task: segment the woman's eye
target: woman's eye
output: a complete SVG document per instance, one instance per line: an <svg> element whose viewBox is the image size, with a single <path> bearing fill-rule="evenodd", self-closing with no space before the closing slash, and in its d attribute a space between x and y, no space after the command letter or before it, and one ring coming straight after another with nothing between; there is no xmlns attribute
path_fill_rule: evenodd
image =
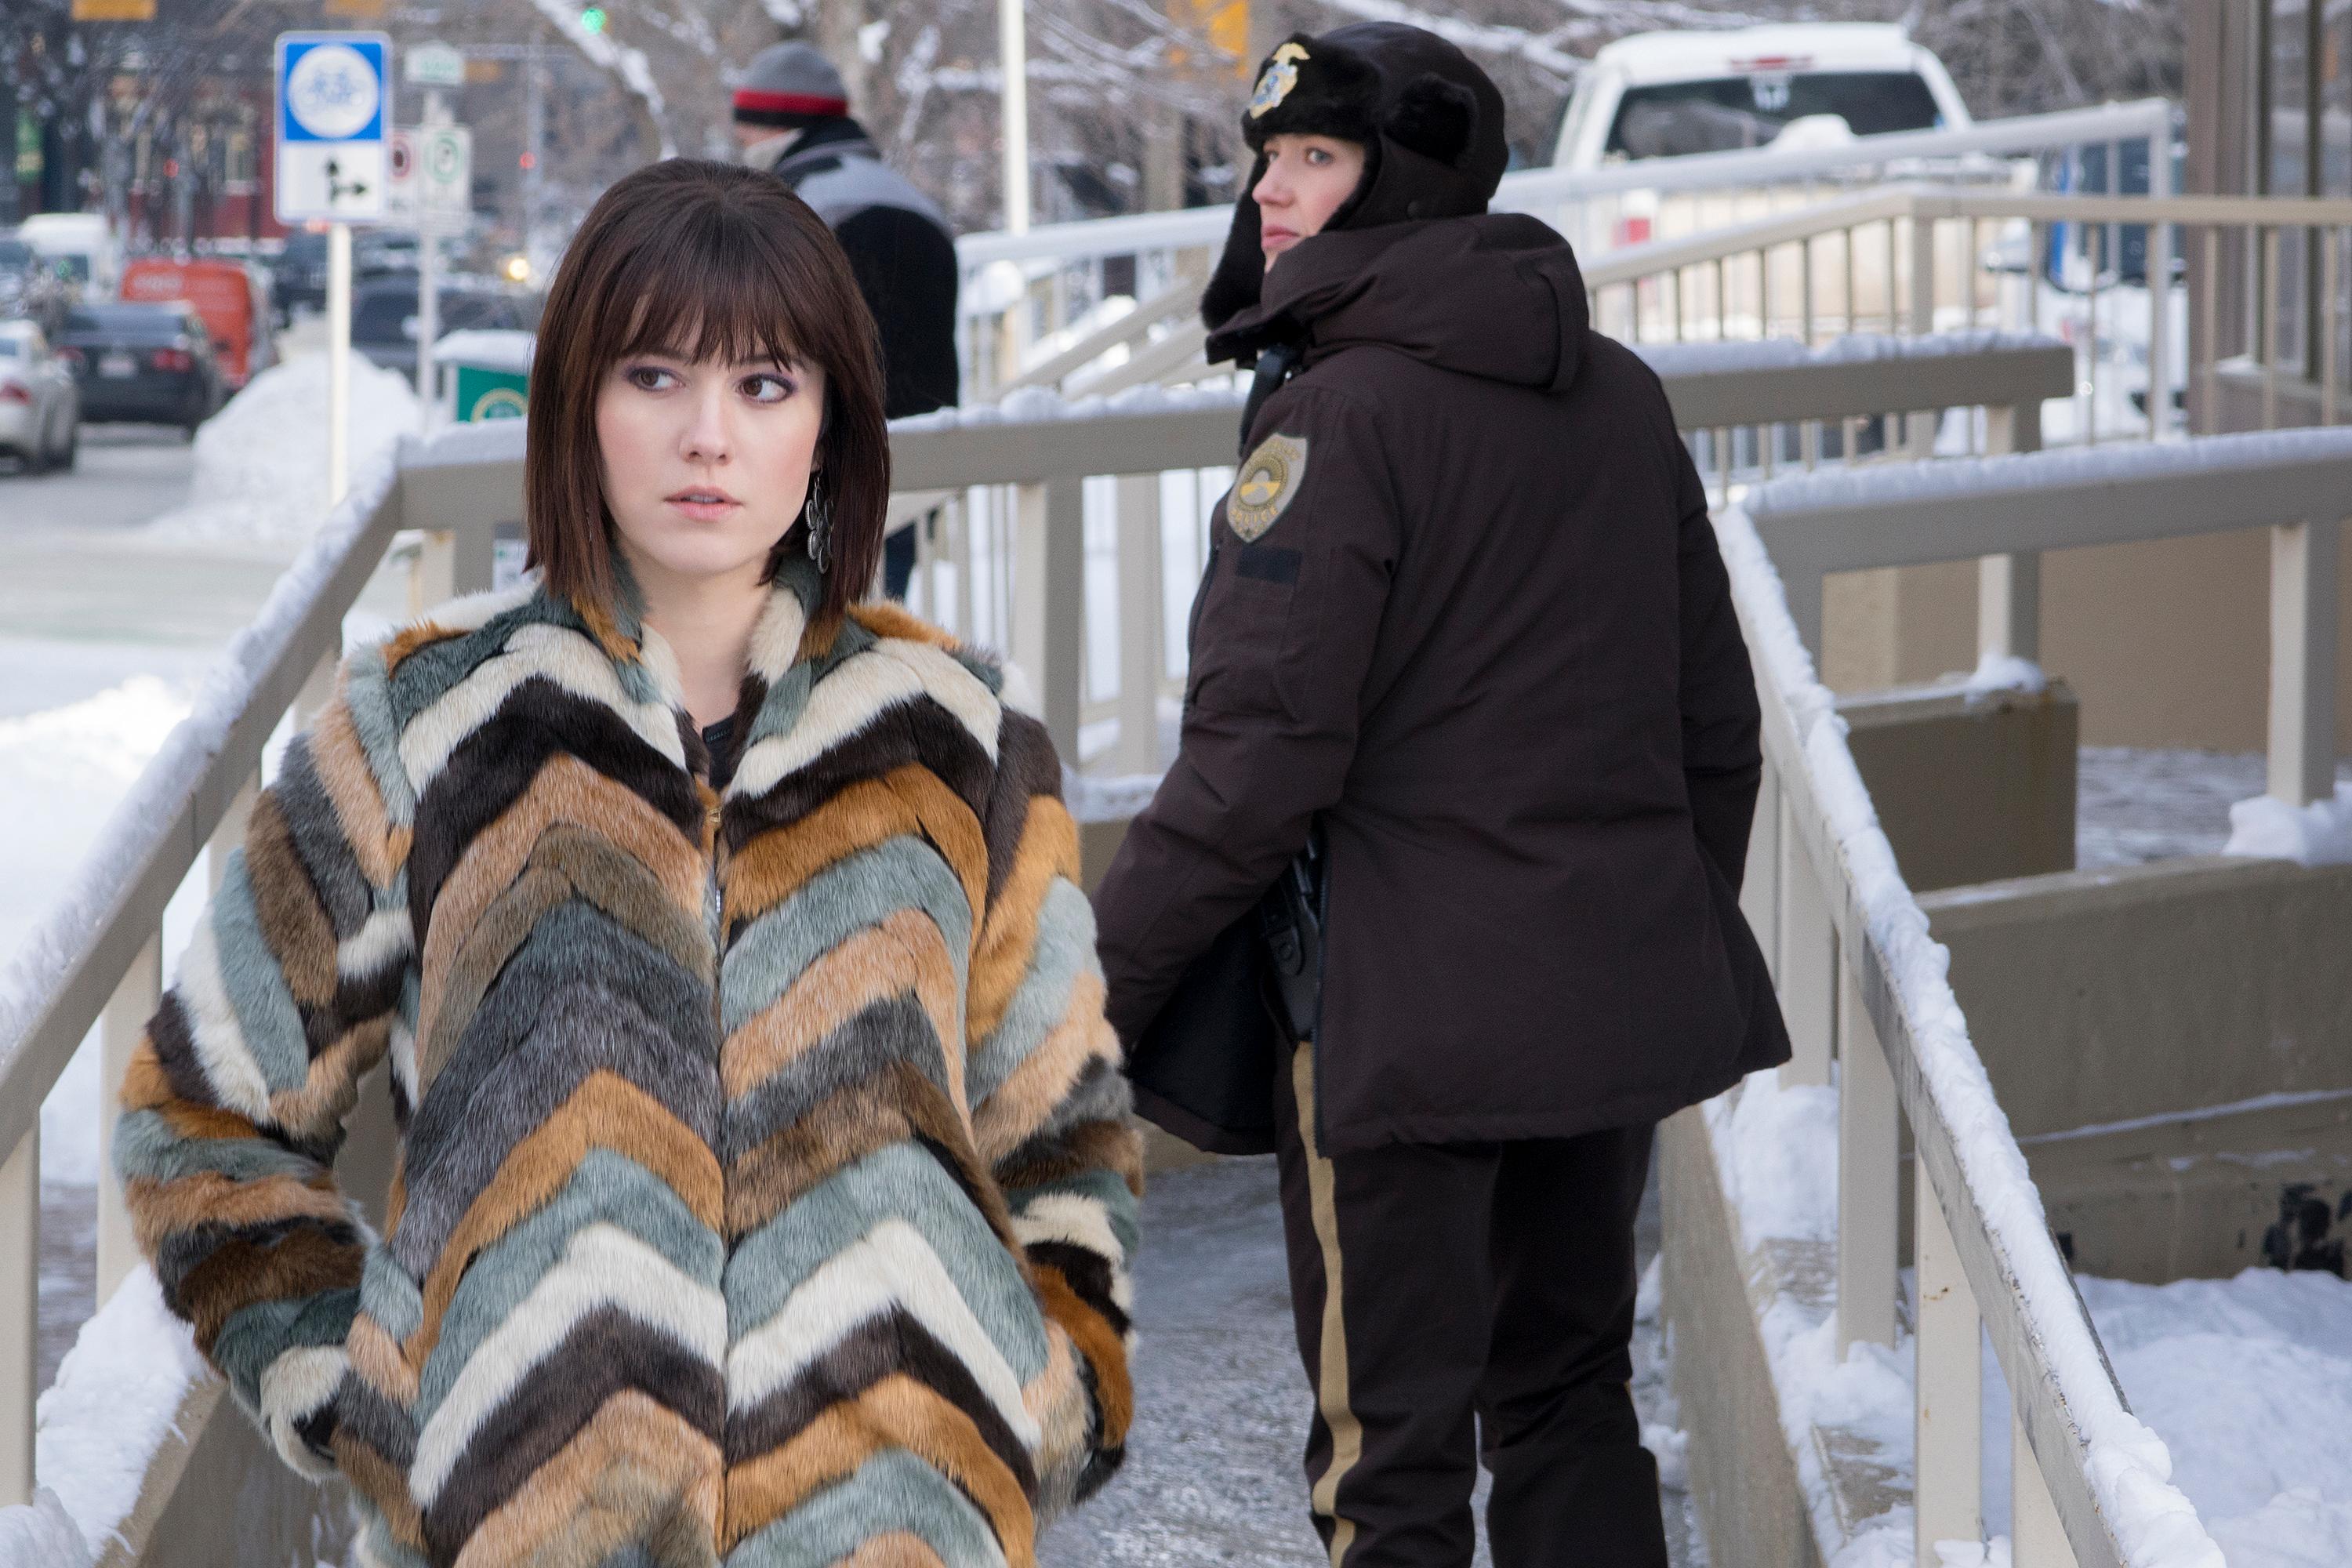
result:
<svg viewBox="0 0 2352 1568"><path fill-rule="evenodd" d="M790 396L794 389L791 380L779 375L761 374L747 378L743 384L743 394L755 402L771 404L782 402Z"/></svg>
<svg viewBox="0 0 2352 1568"><path fill-rule="evenodd" d="M1307 161L1311 164L1318 165L1330 162L1330 155L1325 149L1309 149L1306 154Z"/></svg>
<svg viewBox="0 0 2352 1568"><path fill-rule="evenodd" d="M626 378L631 384L646 391L664 390L677 380L674 373L659 366L636 366L626 372Z"/></svg>

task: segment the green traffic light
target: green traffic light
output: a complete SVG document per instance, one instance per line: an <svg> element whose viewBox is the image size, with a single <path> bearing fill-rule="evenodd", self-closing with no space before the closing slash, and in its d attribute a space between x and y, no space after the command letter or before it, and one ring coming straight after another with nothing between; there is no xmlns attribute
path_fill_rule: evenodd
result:
<svg viewBox="0 0 2352 1568"><path fill-rule="evenodd" d="M600 7L592 6L583 9L580 18L583 28L592 34L604 32L607 18L605 11Z"/></svg>

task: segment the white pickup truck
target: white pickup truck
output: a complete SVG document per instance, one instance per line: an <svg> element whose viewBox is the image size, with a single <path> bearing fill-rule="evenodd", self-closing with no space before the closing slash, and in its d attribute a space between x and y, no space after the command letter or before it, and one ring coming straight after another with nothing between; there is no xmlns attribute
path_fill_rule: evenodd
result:
<svg viewBox="0 0 2352 1568"><path fill-rule="evenodd" d="M1968 128L1971 119L1948 71L1937 57L1893 25L1796 24L1728 30L1659 32L1628 37L1603 47L1580 79L1563 118L1553 159L1556 167L1591 170L1617 161L1754 148L1779 143L1792 131L1806 142L1900 132Z"/></svg>

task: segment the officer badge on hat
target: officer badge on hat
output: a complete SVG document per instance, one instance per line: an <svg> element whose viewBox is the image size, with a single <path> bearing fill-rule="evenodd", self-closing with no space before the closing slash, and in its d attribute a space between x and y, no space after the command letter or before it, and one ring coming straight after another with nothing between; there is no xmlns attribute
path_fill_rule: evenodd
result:
<svg viewBox="0 0 2352 1568"><path fill-rule="evenodd" d="M1247 110L1251 118L1261 118L1278 106L1297 85L1298 75L1297 63L1310 58L1305 47L1294 41L1285 43L1276 49L1267 67L1257 81Z"/></svg>
<svg viewBox="0 0 2352 1568"><path fill-rule="evenodd" d="M1306 438L1276 434L1261 444L1242 465L1227 500L1227 521L1234 532L1246 542L1255 542L1279 519L1303 481L1309 450Z"/></svg>

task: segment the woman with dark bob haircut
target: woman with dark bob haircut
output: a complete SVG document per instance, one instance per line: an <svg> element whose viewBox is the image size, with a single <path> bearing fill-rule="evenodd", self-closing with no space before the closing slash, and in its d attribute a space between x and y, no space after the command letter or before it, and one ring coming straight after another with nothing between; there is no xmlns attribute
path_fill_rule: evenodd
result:
<svg viewBox="0 0 2352 1568"><path fill-rule="evenodd" d="M734 166L673 160L618 181L593 208L553 280L532 374L525 497L535 584L456 602L344 662L334 700L289 749L124 1080L116 1163L164 1298L287 1461L313 1477L341 1469L363 1500L360 1562L385 1565L1024 1565L1043 1521L1099 1486L1119 1463L1131 1410L1128 1304L1139 1165L1055 753L1039 723L1003 706L996 667L896 608L860 602L877 563L890 471L872 324L827 227L778 180ZM379 1238L336 1188L331 1165L362 1077L386 1056L403 1152Z"/></svg>

